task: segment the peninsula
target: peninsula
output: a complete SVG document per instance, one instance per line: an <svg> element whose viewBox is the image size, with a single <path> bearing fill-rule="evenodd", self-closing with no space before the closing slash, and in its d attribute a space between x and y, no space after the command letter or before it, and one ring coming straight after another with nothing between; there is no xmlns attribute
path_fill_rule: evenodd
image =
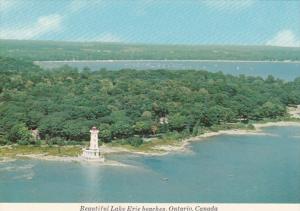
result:
<svg viewBox="0 0 300 211"><path fill-rule="evenodd" d="M0 109L1 113L0 124L0 157L15 157L58 158L64 160L77 157L88 143L89 137L89 129L93 126L99 128L100 149L104 154L126 152L156 155L163 154L176 150L183 150L188 142L205 138L210 136L227 133L234 134L256 134L255 128L259 128L263 126L256 123L277 122L271 124L297 124L295 123L282 123L282 121L296 121L299 116L300 92L300 78L287 82L270 76L265 79L258 77L225 75L221 72L213 73L201 70L170 71L166 70L139 71L133 70L110 71L104 70L94 72L87 70L82 71L69 67L63 67L50 71L44 70L29 61L20 60L4 57L0 57L1 74L0 81L1 98Z"/></svg>

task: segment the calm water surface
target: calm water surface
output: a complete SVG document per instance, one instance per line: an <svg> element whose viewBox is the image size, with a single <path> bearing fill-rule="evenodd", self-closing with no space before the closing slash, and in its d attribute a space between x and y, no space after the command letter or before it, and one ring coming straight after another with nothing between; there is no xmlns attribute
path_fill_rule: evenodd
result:
<svg viewBox="0 0 300 211"><path fill-rule="evenodd" d="M221 71L227 74L231 74L236 75L243 74L253 76L260 76L265 78L269 75L286 80L292 80L300 76L300 63L284 62L242 62L236 61L232 62L218 61L212 61L184 60L181 61L177 60L156 60L145 61L131 60L127 61L125 60L121 60L109 61L105 60L105 61L50 61L35 62L45 68L56 68L64 65L68 65L79 69L83 69L84 67L88 67L92 70L98 70L102 68L105 68L109 70L132 69L145 70L161 69L182 70L194 69L199 70L207 70L213 72Z"/></svg>
<svg viewBox="0 0 300 211"><path fill-rule="evenodd" d="M271 127L264 130L271 135L246 135L236 136L224 135L207 139L208 141L196 142L191 145L189 151L185 153L176 153L165 156L151 157L140 157L125 155L114 156L113 158L131 165L133 167L118 167L98 166L94 164L69 163L49 161L21 160L5 163L0 163L0 202L7 202L142 202L246 202L300 203L300 127Z"/></svg>

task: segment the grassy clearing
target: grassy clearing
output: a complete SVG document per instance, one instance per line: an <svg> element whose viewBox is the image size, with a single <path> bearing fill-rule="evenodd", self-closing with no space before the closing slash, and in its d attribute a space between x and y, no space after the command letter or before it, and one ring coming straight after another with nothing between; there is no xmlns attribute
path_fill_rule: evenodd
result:
<svg viewBox="0 0 300 211"><path fill-rule="evenodd" d="M36 146L28 145L24 146L18 145L12 145L8 146L5 146L0 148L0 157L15 157L18 155L40 154L42 154L56 156L76 156L81 153L81 147L79 146L49 146L45 145L41 146Z"/></svg>
<svg viewBox="0 0 300 211"><path fill-rule="evenodd" d="M140 152L152 153L157 152L161 152L161 150L155 148L156 146L165 145L179 145L181 141L182 140L176 139L171 139L164 138L160 139L154 139L150 141L145 142L141 145L136 147L128 144L122 144L117 141L111 142L112 143L107 143L106 146L111 147L117 147L124 148L129 151Z"/></svg>

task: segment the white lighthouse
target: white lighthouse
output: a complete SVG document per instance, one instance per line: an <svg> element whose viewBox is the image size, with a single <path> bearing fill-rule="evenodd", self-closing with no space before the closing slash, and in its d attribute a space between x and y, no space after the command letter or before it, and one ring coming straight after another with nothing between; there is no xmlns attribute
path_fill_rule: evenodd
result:
<svg viewBox="0 0 300 211"><path fill-rule="evenodd" d="M104 161L104 158L100 156L100 152L98 144L98 135L99 131L96 127L92 127L92 129L90 131L91 135L90 136L90 144L89 148L84 148L83 151L82 157L88 160L100 160Z"/></svg>
<svg viewBox="0 0 300 211"><path fill-rule="evenodd" d="M91 134L90 139L90 148L88 149L92 150L96 150L96 151L98 150L99 152L98 141L98 136L99 130L95 127L93 127L90 131Z"/></svg>

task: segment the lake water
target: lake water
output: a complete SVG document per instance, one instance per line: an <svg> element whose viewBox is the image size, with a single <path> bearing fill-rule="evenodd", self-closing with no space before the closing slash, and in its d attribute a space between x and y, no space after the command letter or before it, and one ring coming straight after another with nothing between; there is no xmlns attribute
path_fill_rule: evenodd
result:
<svg viewBox="0 0 300 211"><path fill-rule="evenodd" d="M102 68L105 68L109 70L132 69L145 70L161 69L182 70L194 69L199 70L207 70L213 72L221 71L227 74L231 74L236 75L243 74L253 76L260 76L265 78L269 75L286 80L292 80L300 76L300 62L253 62L233 61L235 62L227 61L209 61L187 60L154 60L150 61L140 60L118 60L114 61L40 61L35 63L45 68L56 68L64 65L68 65L79 69L83 69L84 67L88 67L92 70L98 70Z"/></svg>
<svg viewBox="0 0 300 211"><path fill-rule="evenodd" d="M264 132L272 135L224 135L210 138L205 141L195 142L191 145L188 152L173 153L166 156L139 157L130 155L121 155L112 157L133 166L131 167L120 167L98 166L94 164L69 163L50 161L26 160L19 160L6 163L0 163L0 202L7 202L136 202L245 202L250 203L254 202L275 203L300 203L300 127L273 127L265 128Z"/></svg>

